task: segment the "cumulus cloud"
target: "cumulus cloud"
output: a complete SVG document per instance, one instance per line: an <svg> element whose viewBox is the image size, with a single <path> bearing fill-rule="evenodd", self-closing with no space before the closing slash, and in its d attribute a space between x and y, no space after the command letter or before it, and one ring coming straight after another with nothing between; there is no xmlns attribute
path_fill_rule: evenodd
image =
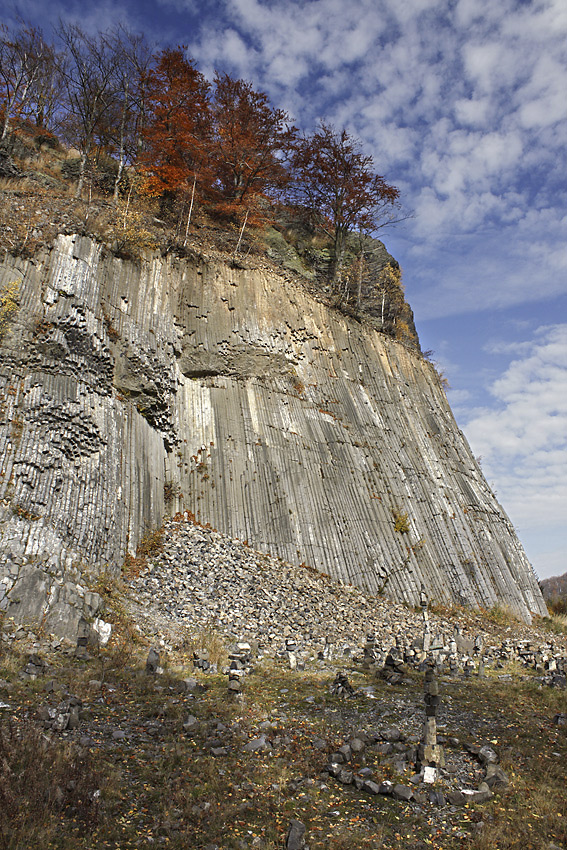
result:
<svg viewBox="0 0 567 850"><path fill-rule="evenodd" d="M532 339L515 348L520 354L489 389L496 403L493 408L477 411L465 424L464 430L475 453L482 456L487 477L495 482L496 489L515 523L529 535L543 525L564 529L567 510L567 323L539 329ZM504 353L506 347L499 343L493 350Z"/></svg>
<svg viewBox="0 0 567 850"><path fill-rule="evenodd" d="M404 186L407 206L417 213L410 230L415 240L433 241L519 222L528 210L548 208L559 222L564 204L559 188L566 164L567 20L561 0L539 0L528 4L512 0L461 0L450 10L444 0L351 0L347 16L341 0L234 0L224 1L214 23L190 45L191 52L210 69L224 65L233 73L251 78L308 131L321 119L342 125L362 138L366 150L374 155L377 170L395 185ZM530 243L539 244L541 256L553 254L547 226L542 223L530 232Z"/></svg>

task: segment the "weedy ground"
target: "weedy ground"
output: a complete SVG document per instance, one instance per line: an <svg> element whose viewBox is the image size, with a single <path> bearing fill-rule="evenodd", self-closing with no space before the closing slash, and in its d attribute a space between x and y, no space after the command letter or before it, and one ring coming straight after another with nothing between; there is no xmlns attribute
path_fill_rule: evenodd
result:
<svg viewBox="0 0 567 850"><path fill-rule="evenodd" d="M268 659L258 662L244 681L242 698L229 698L226 677L193 671L192 648L207 645L221 664L227 649L217 632L186 636L165 658L164 672L154 676L144 672L149 643L121 611L110 644L82 660L63 652L47 652L47 642L34 647L27 640L0 643L0 778L0 846L1 850L127 848L165 847L175 850L216 846L230 850L283 848L289 820L295 818L305 823L310 850L341 850L345 848L464 848L487 850L567 848L567 730L553 722L556 714L567 713L566 692L541 686L519 664L489 671L487 678L443 677L440 719L444 734L465 743L492 743L511 780L509 787L486 804L467 807L419 805L369 795L341 785L324 773L327 755L358 729L377 729L398 724L407 731L421 731L422 675L412 672L405 685L393 687L345 657L338 666L312 662L302 671L291 671L283 661ZM57 704L68 691L83 700L84 716L78 729L59 733L44 730L37 716L41 706ZM45 674L32 681L20 678L32 649L50 664ZM346 672L357 693L346 700L332 695L329 688L338 669ZM391 766L375 765L369 749L361 763L376 767L376 778L407 782L408 776L393 775ZM244 745L264 733L273 744L267 751L245 752ZM188 675L198 679L197 692L183 692L179 683ZM198 720L189 732L182 727L190 714ZM318 738L326 741L326 752L313 745Z"/></svg>

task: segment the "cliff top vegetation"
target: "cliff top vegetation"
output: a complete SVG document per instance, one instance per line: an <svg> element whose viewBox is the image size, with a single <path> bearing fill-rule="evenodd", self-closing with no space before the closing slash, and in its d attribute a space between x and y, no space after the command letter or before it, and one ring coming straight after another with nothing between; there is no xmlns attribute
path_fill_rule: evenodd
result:
<svg viewBox="0 0 567 850"><path fill-rule="evenodd" d="M220 251L236 262L263 258L298 276L316 293L357 317L370 317L378 329L418 348L412 314L404 298L400 267L374 236L377 230L403 218L399 190L375 172L372 157L364 154L358 140L323 123L311 136L292 125L290 117L248 82L218 74L210 84L181 47L152 52L144 37L119 28L89 36L76 26L60 23L55 44L47 43L40 30L23 23L16 33L3 28L0 35L0 175L3 179L4 213L0 226L6 249L30 254L61 231L90 233L121 255L135 257L147 249L168 252Z"/></svg>

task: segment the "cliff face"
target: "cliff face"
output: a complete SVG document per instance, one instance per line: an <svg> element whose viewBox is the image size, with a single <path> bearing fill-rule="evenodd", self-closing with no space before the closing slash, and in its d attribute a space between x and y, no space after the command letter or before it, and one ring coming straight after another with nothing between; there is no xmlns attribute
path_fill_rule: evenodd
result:
<svg viewBox="0 0 567 850"><path fill-rule="evenodd" d="M535 577L510 522L495 499L454 420L434 369L417 354L314 301L301 287L265 268L234 268L220 261L151 259L139 266L104 254L100 245L82 237L60 237L52 251L28 261L7 257L0 267L0 288L18 281L19 306L0 343L0 607L23 619L33 596L38 615L55 631L69 596L78 615L95 616L98 602L70 577L73 565L116 566L166 514L188 509L202 522L294 563L304 563L342 580L416 605L422 585L431 599L483 607L506 602L520 617L547 613Z"/></svg>

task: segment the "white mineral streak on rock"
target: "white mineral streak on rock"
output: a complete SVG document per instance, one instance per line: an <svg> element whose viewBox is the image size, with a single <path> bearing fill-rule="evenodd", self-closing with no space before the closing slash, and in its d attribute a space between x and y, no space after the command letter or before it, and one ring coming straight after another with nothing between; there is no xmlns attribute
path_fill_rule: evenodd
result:
<svg viewBox="0 0 567 850"><path fill-rule="evenodd" d="M6 563L10 553L30 553L57 574L73 559L97 567L120 564L127 550L133 554L144 531L160 525L165 514L187 509L222 532L296 564L303 562L346 582L377 592L389 575L385 591L397 600L418 604L422 584L429 599L487 607L503 602L524 619L546 610L532 569L503 509L499 506L453 417L433 367L406 347L317 303L303 288L263 268L233 269L221 263L156 257L137 265L104 254L101 247L82 237L60 236L53 250L29 261L7 257L0 267L0 286L20 277L22 309L1 344L0 385L0 496L6 508L0 515L0 546ZM407 530L395 530L395 520L407 514Z"/></svg>

